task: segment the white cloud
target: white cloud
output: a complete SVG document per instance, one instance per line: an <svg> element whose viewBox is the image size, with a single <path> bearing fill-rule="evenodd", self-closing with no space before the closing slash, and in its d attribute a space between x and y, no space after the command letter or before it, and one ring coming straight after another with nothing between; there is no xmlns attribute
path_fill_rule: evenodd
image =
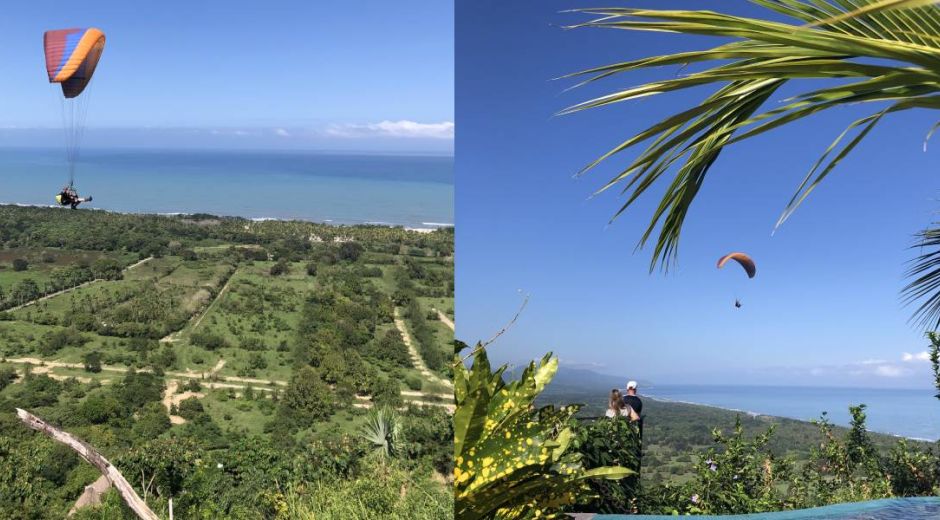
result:
<svg viewBox="0 0 940 520"><path fill-rule="evenodd" d="M804 368L802 373L818 378L824 377L829 378L841 375L857 378L896 378L914 375L917 371L912 367L906 366L905 364L878 359L868 359L860 361L839 365L824 365Z"/></svg>
<svg viewBox="0 0 940 520"><path fill-rule="evenodd" d="M895 365L886 364L877 366L875 370L875 375L886 377L899 377L906 374L905 370Z"/></svg>
<svg viewBox="0 0 940 520"><path fill-rule="evenodd" d="M283 128L276 128L275 130L274 128L274 132L277 136L286 137L290 137L291 135L292 134L285 129Z"/></svg>
<svg viewBox="0 0 940 520"><path fill-rule="evenodd" d="M929 361L930 357L928 351L922 351L914 354L905 352L902 356L902 361L907 362L924 362Z"/></svg>
<svg viewBox="0 0 940 520"><path fill-rule="evenodd" d="M436 123L421 123L407 120L393 121L386 120L377 123L361 124L333 124L325 130L327 134L336 137L350 138L375 137L444 139L453 140L455 126L453 122L447 121Z"/></svg>
<svg viewBox="0 0 940 520"><path fill-rule="evenodd" d="M208 132L212 135L234 136L238 136L242 137L247 136L257 135L257 132L240 129L212 129Z"/></svg>

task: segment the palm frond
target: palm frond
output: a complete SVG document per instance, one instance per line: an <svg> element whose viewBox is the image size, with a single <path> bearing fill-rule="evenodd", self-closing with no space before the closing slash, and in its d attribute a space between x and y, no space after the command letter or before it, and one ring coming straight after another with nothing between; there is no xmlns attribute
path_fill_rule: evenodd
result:
<svg viewBox="0 0 940 520"><path fill-rule="evenodd" d="M919 304L915 309L912 321L919 325L929 329L937 329L940 325L940 227L933 226L919 232L916 236L917 240L913 247L921 252L912 260L910 268L906 271L906 277L911 280L902 291L903 300L907 304Z"/></svg>
<svg viewBox="0 0 940 520"><path fill-rule="evenodd" d="M889 114L919 108L940 109L940 7L922 0L750 0L768 11L767 19L738 16L712 11L618 8L596 8L575 10L593 18L570 27L681 33L717 37L725 40L715 47L654 56L595 67L565 77L580 80L576 87L646 68L698 64L703 70L623 89L573 105L559 113L567 114L709 85L716 90L699 103L685 107L627 139L584 167L580 175L645 143L645 148L597 191L619 186L626 200L612 218L616 219L659 181L672 177L636 247L641 248L655 239L650 269L667 268L675 261L684 220L701 187L723 149L733 144L830 109L850 105L872 105L872 113L855 121L825 149L798 186L776 225L782 224L810 194ZM782 104L767 108L767 101L785 84L807 79L832 81L832 85L820 88L816 80L813 88L785 100ZM770 15L784 15L793 22L773 21Z"/></svg>

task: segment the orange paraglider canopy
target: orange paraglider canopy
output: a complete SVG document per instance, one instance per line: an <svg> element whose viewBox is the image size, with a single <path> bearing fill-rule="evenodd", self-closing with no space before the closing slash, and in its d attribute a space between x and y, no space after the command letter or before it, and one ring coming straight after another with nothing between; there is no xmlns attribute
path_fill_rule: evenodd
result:
<svg viewBox="0 0 940 520"><path fill-rule="evenodd" d="M730 260L734 260L741 265L746 272L749 278L753 278L756 274L756 265L750 256L742 252L732 252L720 258L717 263L717 268L721 268Z"/></svg>
<svg viewBox="0 0 940 520"><path fill-rule="evenodd" d="M73 98L81 94L91 79L99 62L105 43L105 35L101 30L94 28L74 28L46 31L44 35L44 48L48 78L51 83L61 83L64 98Z"/></svg>

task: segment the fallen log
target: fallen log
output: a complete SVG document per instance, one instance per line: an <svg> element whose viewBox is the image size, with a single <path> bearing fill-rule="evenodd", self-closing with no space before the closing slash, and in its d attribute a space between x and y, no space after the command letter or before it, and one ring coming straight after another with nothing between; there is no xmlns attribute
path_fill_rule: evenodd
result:
<svg viewBox="0 0 940 520"><path fill-rule="evenodd" d="M83 459L97 468L110 482L112 486L116 489L130 509L134 511L141 520L159 520L159 518L137 494L133 488L118 470L102 455L94 448L80 439L69 433L56 428L34 415L24 410L16 408L17 415L27 427L42 433L71 448Z"/></svg>

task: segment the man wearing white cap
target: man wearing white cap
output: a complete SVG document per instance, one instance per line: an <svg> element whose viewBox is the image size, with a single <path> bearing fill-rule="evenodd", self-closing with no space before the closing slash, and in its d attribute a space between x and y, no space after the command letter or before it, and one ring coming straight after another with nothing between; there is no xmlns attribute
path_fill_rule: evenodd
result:
<svg viewBox="0 0 940 520"><path fill-rule="evenodd" d="M637 391L637 382L632 380L626 384L626 394L623 398L624 405L630 407L635 411L637 416L642 415L642 400L636 395Z"/></svg>

